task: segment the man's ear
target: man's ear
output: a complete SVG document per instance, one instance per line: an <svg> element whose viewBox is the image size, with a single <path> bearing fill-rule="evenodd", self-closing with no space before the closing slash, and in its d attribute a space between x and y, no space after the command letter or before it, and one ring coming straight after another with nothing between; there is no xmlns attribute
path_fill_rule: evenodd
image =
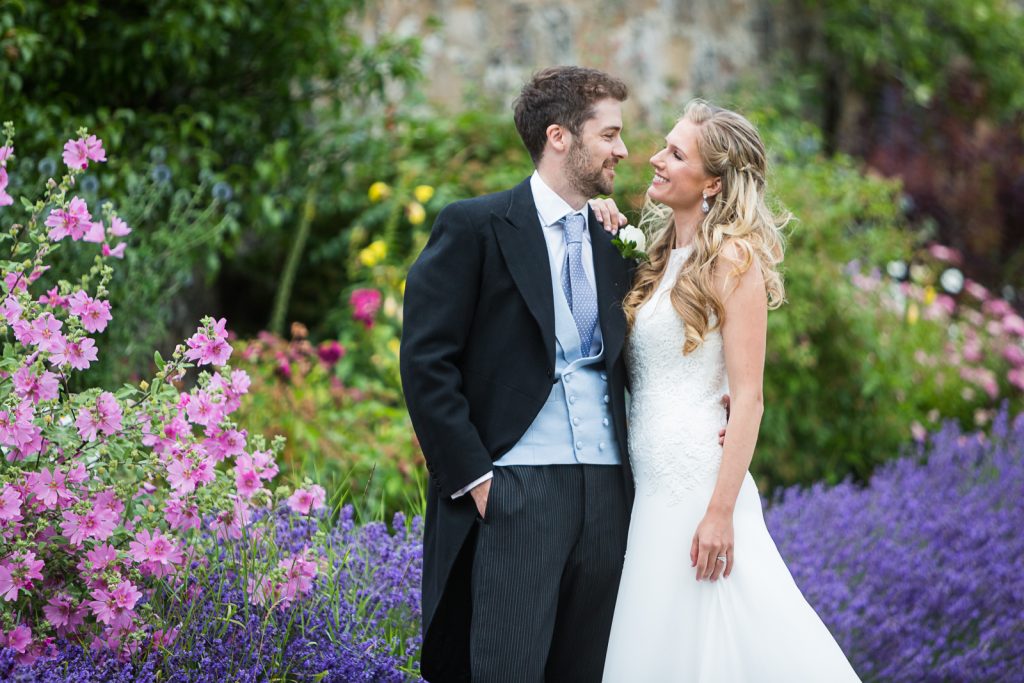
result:
<svg viewBox="0 0 1024 683"><path fill-rule="evenodd" d="M712 197L721 192L722 188L721 177L714 177L706 184L704 192L708 197Z"/></svg>
<svg viewBox="0 0 1024 683"><path fill-rule="evenodd" d="M555 152L563 153L568 150L572 140L572 135L567 129L560 125L556 124L551 124L546 130L547 142Z"/></svg>

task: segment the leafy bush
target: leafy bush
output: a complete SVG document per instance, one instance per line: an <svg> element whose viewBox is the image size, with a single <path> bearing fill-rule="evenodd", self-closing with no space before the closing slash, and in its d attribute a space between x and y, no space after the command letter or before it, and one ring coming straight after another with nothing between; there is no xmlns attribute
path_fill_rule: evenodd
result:
<svg viewBox="0 0 1024 683"><path fill-rule="evenodd" d="M1024 413L1011 422L1005 409L997 415L990 434L963 432L951 422L916 448L914 454L881 466L864 489L847 481L831 489L822 485L785 491L766 513L767 524L797 583L834 634L865 683L1014 680L1024 666L1024 563L1024 537L1018 532L1024 504Z"/></svg>
<svg viewBox="0 0 1024 683"><path fill-rule="evenodd" d="M0 477L0 590L4 594L0 625L5 644L18 652L18 662L28 664L49 653L55 636L128 654L149 636L166 643L174 638L147 598L157 585L173 585L184 565L203 549L192 531L205 523L219 538L240 537L252 508L272 498L262 483L277 474L273 451L259 435L248 441L229 417L248 388L248 377L226 365L230 352L224 320L204 319L202 327L166 361L156 354L157 373L150 381L108 392L96 387L72 392L70 378L97 360L99 350L91 334L103 333L112 317L107 286L113 275L112 258L128 246L119 239L132 231L110 208L94 221L86 201L70 193L85 166L106 161L102 141L83 130L65 144L63 158L69 169L59 183L51 181L43 198L3 210L7 227L0 236L11 257L3 262L2 332L4 339L0 368L6 381L0 384L0 442L7 465ZM95 264L76 284L63 281L36 298L29 291L48 269L47 256L74 243L94 243ZM5 144L0 150L0 193L6 193L6 170L14 162L13 126L7 122ZM183 393L176 385L193 365L212 365L217 371L200 373L195 388ZM217 465L226 460L234 465L233 477Z"/></svg>
<svg viewBox="0 0 1024 683"><path fill-rule="evenodd" d="M362 329L365 338L350 337L346 344L328 340L315 346L308 341L301 326L293 325L293 339L289 343L266 332L251 340L234 342L239 356L235 366L248 372L252 385L239 410L239 419L258 433L286 438L279 459L282 479L299 486L306 478L324 485L331 500L341 495L354 504L363 519L398 510L422 510L423 460L395 379L388 377L387 382L373 381L364 368L373 367L375 357L383 367L395 366L398 353L385 342L375 343L372 330Z"/></svg>
<svg viewBox="0 0 1024 683"><path fill-rule="evenodd" d="M86 124L123 154L112 174L82 176L79 191L91 204L108 199L124 219L150 227L133 242L137 257L128 256L132 285L113 283L110 298L119 311L131 312L109 330L121 353L116 362L104 358L90 371L96 382L127 381L146 370L152 347L173 344L202 309L226 311L240 329L258 330L268 323L267 310L251 310L235 296L240 269L254 293L272 298L282 282L280 253L286 253L305 215L334 216L345 203L352 161L384 134L385 89L401 94L402 86L416 81L418 41L385 39L372 46L362 40L353 19L363 7L361 0L289 2L159 0L141 5L103 0L62 3L29 0L0 6L0 102L22 122L20 185L54 174L58 163L49 154L73 121ZM81 271L81 262L65 263L62 255L52 265L66 278ZM226 260L231 267L219 293L216 279ZM282 287L279 299L290 300L290 287Z"/></svg>

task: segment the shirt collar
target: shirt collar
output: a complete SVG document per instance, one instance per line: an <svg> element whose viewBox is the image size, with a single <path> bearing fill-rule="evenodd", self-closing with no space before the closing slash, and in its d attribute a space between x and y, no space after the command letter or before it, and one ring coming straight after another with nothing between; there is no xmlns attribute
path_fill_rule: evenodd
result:
<svg viewBox="0 0 1024 683"><path fill-rule="evenodd" d="M535 204L543 226L548 227L554 225L569 213L576 213L572 207L546 184L537 171L534 171L530 179L530 184ZM580 212L588 224L588 212L585 206ZM583 235L588 235L586 230Z"/></svg>

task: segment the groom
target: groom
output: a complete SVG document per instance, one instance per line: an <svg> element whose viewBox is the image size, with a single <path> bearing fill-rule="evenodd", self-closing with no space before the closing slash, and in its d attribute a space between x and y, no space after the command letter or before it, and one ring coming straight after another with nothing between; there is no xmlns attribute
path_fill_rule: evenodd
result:
<svg viewBox="0 0 1024 683"><path fill-rule="evenodd" d="M400 369L408 408L430 472L424 537L422 675L431 682L600 682L625 548L633 486L626 450L623 346L626 326L620 304L631 283L631 272L586 203L592 196L612 193L616 164L628 155L620 136L626 85L601 71L576 67L542 69L524 86L515 106L515 124L537 170L511 190L450 204L438 216L426 246L407 276Z"/></svg>

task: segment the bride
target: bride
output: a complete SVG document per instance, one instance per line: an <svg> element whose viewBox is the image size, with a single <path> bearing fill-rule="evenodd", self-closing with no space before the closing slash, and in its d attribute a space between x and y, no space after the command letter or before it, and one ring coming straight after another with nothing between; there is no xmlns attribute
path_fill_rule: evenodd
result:
<svg viewBox="0 0 1024 683"><path fill-rule="evenodd" d="M845 682L859 680L837 643L798 589L767 530L756 485L749 472L763 410L762 385L768 310L782 304L785 289L777 269L783 254L781 230L790 217L773 215L765 203L766 152L756 129L741 115L695 100L667 136L665 147L651 158L654 174L640 226L650 233L649 262L638 266L634 285L623 304L630 330L626 355L631 385L629 450L636 481L636 496L604 672L605 683ZM718 439L727 417L721 398L728 393L731 407L723 446Z"/></svg>

